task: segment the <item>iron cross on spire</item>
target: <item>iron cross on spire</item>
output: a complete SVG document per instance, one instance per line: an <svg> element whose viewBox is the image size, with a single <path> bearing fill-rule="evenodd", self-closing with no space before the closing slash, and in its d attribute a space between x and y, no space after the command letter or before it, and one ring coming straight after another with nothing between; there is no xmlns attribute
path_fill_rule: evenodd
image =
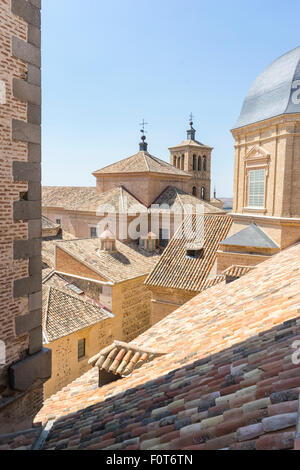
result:
<svg viewBox="0 0 300 470"><path fill-rule="evenodd" d="M142 142L140 144L140 151L147 151L148 145L146 141L146 136L144 135L148 132L145 130L145 126L149 124L148 123L147 124L143 118L142 124L141 122L140 126L142 126L141 132L142 136Z"/></svg>
<svg viewBox="0 0 300 470"><path fill-rule="evenodd" d="M194 118L193 113L191 113L190 116L190 122L193 122Z"/></svg>
<svg viewBox="0 0 300 470"><path fill-rule="evenodd" d="M145 126L149 125L147 124L149 123L145 122L144 118L141 124L140 122L140 126L142 126L141 132L143 135L147 133L146 129L145 131Z"/></svg>

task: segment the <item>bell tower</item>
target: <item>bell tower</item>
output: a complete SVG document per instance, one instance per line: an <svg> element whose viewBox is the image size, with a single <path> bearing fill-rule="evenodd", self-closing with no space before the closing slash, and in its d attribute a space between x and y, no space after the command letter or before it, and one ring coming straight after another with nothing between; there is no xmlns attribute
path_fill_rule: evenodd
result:
<svg viewBox="0 0 300 470"><path fill-rule="evenodd" d="M203 144L196 140L196 132L193 121L193 115L191 114L189 123L190 127L187 131L187 140L176 146L169 148L170 154L170 163L175 167L189 173L192 177L189 183L188 192L200 199L210 202L211 194L211 156L213 148Z"/></svg>

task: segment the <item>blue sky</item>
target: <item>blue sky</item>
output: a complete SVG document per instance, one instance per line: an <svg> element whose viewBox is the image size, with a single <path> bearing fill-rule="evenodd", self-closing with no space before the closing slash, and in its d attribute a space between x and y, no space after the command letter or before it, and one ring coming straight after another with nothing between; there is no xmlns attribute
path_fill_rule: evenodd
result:
<svg viewBox="0 0 300 470"><path fill-rule="evenodd" d="M239 115L243 100L249 88L264 67L281 55L299 45L300 2L295 0L188 0L43 0L43 29L42 33L43 73L43 185L91 186L96 182L91 172L135 153L138 148L140 123L143 118L148 122L149 153L169 161L168 147L175 145L185 139L189 113L193 111L198 140L213 147L212 182L217 185L218 196L232 197L234 155L233 140L230 131Z"/></svg>

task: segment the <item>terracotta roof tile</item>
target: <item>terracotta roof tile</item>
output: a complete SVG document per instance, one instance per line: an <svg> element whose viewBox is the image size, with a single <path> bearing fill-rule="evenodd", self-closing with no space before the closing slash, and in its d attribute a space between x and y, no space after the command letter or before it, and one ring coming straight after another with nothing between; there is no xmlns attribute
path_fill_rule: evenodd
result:
<svg viewBox="0 0 300 470"><path fill-rule="evenodd" d="M225 214L225 211L216 207L209 203L173 186L168 186L165 190L152 204L159 205L167 204L172 211L178 210L184 213L195 213L197 207L202 206L205 214ZM156 212L158 209L151 209L151 212Z"/></svg>
<svg viewBox="0 0 300 470"><path fill-rule="evenodd" d="M51 342L63 337L112 317L111 313L98 305L93 301L89 301L86 299L81 299L77 296L66 292L66 290L58 289L48 285L43 285L43 300L42 304L43 316L43 334L46 342Z"/></svg>
<svg viewBox="0 0 300 470"><path fill-rule="evenodd" d="M295 445L298 416L295 411L300 391L300 365L292 364L293 344L300 334L300 263L300 244L284 251L258 266L244 277L226 286L220 284L199 295L128 345L166 353L136 370L130 376L96 389L98 372L96 367L47 401L37 419L46 420L49 415L57 417L45 448L49 449L88 448L92 446L105 449L162 449L171 450L200 448L204 449L292 449ZM67 438L64 433L71 429L73 433Z"/></svg>
<svg viewBox="0 0 300 470"><path fill-rule="evenodd" d="M28 430L4 435L0 435L0 450L32 450L33 446L39 437L42 431L41 425L36 427Z"/></svg>
<svg viewBox="0 0 300 470"><path fill-rule="evenodd" d="M189 174L158 158L153 156L147 152L141 151L136 154L130 157L120 160L120 161L106 167L95 172L94 173L95 176L99 176L113 173L115 174L120 173L124 174L129 173L143 172L150 173L157 173L169 175L180 176L184 176L190 178Z"/></svg>
<svg viewBox="0 0 300 470"><path fill-rule="evenodd" d="M42 207L51 207L62 208L66 210L96 212L100 208L113 206L118 214L120 209L130 211L130 207L135 206L142 206L145 211L147 209L138 200L124 188L120 186L101 194L97 193L96 187L42 187Z"/></svg>
<svg viewBox="0 0 300 470"><path fill-rule="evenodd" d="M102 350L99 354L89 360L90 366L96 366L100 370L104 370L112 373L116 375L127 376L131 374L135 370L141 367L155 358L162 355L158 352L140 349L126 343L118 341L114 341L111 345Z"/></svg>
<svg viewBox="0 0 300 470"><path fill-rule="evenodd" d="M99 273L109 281L114 282L121 282L125 280L132 279L139 276L146 275L150 272L159 260L159 256L158 252L149 252L142 249L134 242L127 243L116 240L116 246L117 252L112 253L100 251L100 242L98 238L93 239L85 239L66 241L60 241L56 243L57 246L78 260L85 264L94 271Z"/></svg>
<svg viewBox="0 0 300 470"><path fill-rule="evenodd" d="M204 215L204 249L203 256L196 259L191 259L187 257L186 244L197 240L198 235L197 230L194 234L197 215L187 215L183 225L173 237L158 263L146 280L146 284L150 286L156 286L170 288L187 290L199 292L203 289L214 266L220 241L226 237L232 225L232 218L226 215ZM182 236L177 235L182 232Z"/></svg>
<svg viewBox="0 0 300 470"><path fill-rule="evenodd" d="M255 269L255 266L247 266L233 265L225 270L223 273L223 275L234 278L236 278L236 279L241 277L248 273L254 269Z"/></svg>

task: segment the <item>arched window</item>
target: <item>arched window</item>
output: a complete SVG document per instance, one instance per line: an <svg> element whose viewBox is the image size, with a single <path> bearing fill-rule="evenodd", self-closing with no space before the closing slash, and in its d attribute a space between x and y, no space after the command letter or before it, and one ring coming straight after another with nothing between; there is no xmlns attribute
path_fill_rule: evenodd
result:
<svg viewBox="0 0 300 470"><path fill-rule="evenodd" d="M205 156L203 156L203 171L207 171L207 157Z"/></svg>
<svg viewBox="0 0 300 470"><path fill-rule="evenodd" d="M197 188L194 186L192 190L192 192L193 196L197 197Z"/></svg>
<svg viewBox="0 0 300 470"><path fill-rule="evenodd" d="M197 170L197 166L196 155L193 155L193 171L196 171Z"/></svg>
<svg viewBox="0 0 300 470"><path fill-rule="evenodd" d="M175 155L173 161L173 166L176 167L177 165L177 158Z"/></svg>
<svg viewBox="0 0 300 470"><path fill-rule="evenodd" d="M205 200L206 191L204 186L203 188L202 186L201 191L201 199L204 200Z"/></svg>
<svg viewBox="0 0 300 470"><path fill-rule="evenodd" d="M181 170L184 170L185 159L184 155L182 155L181 160Z"/></svg>
<svg viewBox="0 0 300 470"><path fill-rule="evenodd" d="M199 155L198 160L198 171L201 171L202 166L201 163L201 158Z"/></svg>

